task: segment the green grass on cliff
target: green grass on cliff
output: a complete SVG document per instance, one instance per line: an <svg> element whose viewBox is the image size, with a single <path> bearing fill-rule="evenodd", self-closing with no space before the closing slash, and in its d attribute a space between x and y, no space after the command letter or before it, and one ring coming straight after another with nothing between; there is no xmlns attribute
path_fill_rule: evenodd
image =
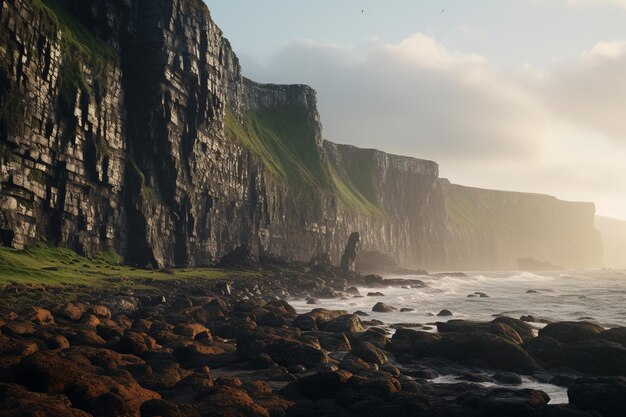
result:
<svg viewBox="0 0 626 417"><path fill-rule="evenodd" d="M254 154L258 156L271 174L297 186L305 184L320 192L335 192L348 208L365 215L374 216L381 215L382 211L378 208L377 194L373 184L373 173L371 161L364 165L358 162L349 167L333 167L321 158L321 153L315 142L315 131L309 120L306 109L295 107L283 107L275 109L251 112L243 111L241 123L229 109L226 113L225 126L227 134L241 143Z"/></svg>
<svg viewBox="0 0 626 417"><path fill-rule="evenodd" d="M455 224L481 231L492 231L503 234L523 236L534 233L536 227L536 219L528 219L529 215L517 201L511 199L505 193L487 190L476 191L453 185L445 193L445 204L447 217Z"/></svg>
<svg viewBox="0 0 626 417"><path fill-rule="evenodd" d="M107 251L90 258L81 256L69 249L40 245L26 251L0 247L0 285L5 285L13 283L22 284L44 284L48 286L87 286L91 287L116 285L121 286L140 286L145 279L155 280L214 279L232 278L232 272L211 268L192 268L165 270L153 270L139 269L122 265L122 258L113 251ZM253 271L237 272L238 276L254 277L258 274Z"/></svg>
<svg viewBox="0 0 626 417"><path fill-rule="evenodd" d="M306 109L298 107L282 107L276 109L257 111L244 111L242 115L242 123L238 121L231 111L227 111L225 123L227 133L238 140L247 148L259 157L271 173L284 179L293 184L308 184L320 189L328 189L331 183L315 142L315 131L309 120Z"/></svg>
<svg viewBox="0 0 626 417"><path fill-rule="evenodd" d="M385 214L379 207L378 198L378 194L374 184L376 172L371 153L365 150L361 150L355 153L348 163L342 166L332 163L330 167L330 171L336 192L347 206L359 212L367 214L371 216L379 216Z"/></svg>

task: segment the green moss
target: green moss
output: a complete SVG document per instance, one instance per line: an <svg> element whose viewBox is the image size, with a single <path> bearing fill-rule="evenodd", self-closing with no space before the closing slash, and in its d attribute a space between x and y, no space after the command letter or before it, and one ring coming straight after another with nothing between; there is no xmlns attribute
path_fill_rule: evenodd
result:
<svg viewBox="0 0 626 417"><path fill-rule="evenodd" d="M320 153L315 142L315 131L309 120L307 109L299 107L283 107L275 109L251 112L244 110L241 124L230 110L226 113L226 131L259 157L272 174L284 179L293 184L307 184L320 189L328 189L331 184L328 173L320 157Z"/></svg>
<svg viewBox="0 0 626 417"><path fill-rule="evenodd" d="M141 170L135 161L131 159L131 165L135 174L140 181L140 188L142 196L145 202L151 202L158 201L158 197L155 190L147 184L146 180L145 175Z"/></svg>
<svg viewBox="0 0 626 417"><path fill-rule="evenodd" d="M336 193L347 207L365 215L376 216L384 214L377 204L377 194L374 184L374 173L372 161L366 157L355 161L348 167L339 167L331 166L321 158L320 151L315 142L315 131L309 120L307 109L299 107L282 107L275 109L251 112L243 111L241 123L229 109L226 113L225 126L227 134L236 140L260 158L266 168L276 177L296 186L304 184L313 187L314 191ZM300 211L308 207L299 207Z"/></svg>
<svg viewBox="0 0 626 417"><path fill-rule="evenodd" d="M259 273L252 271L240 271L235 273L213 268L197 268L175 269L164 271L137 269L121 265L121 257L112 250L107 251L90 258L80 256L70 249L40 245L26 251L0 247L0 284L18 283L23 284L43 284L51 286L82 285L93 287L104 286L109 287L113 285L126 286L130 285L135 286L141 285L141 280L224 279L238 277L257 277Z"/></svg>
<svg viewBox="0 0 626 417"><path fill-rule="evenodd" d="M15 160L15 157L11 148L8 144L2 143L0 143L0 160L3 164L6 163L11 162Z"/></svg>
<svg viewBox="0 0 626 417"><path fill-rule="evenodd" d="M47 183L47 179L45 173L39 170L33 169L31 169L27 177L30 181L40 183L38 184L46 185Z"/></svg>
<svg viewBox="0 0 626 417"><path fill-rule="evenodd" d="M24 119L26 111L26 98L24 94L20 92L16 87L3 92L0 96L0 124L9 135L19 136L24 133Z"/></svg>
<svg viewBox="0 0 626 417"><path fill-rule="evenodd" d="M375 186L375 181L376 171L372 151L360 150L353 155L345 165L339 166L334 163L331 166L331 173L335 188L342 201L349 207L359 212L374 216L379 216L384 214L378 204L378 193Z"/></svg>

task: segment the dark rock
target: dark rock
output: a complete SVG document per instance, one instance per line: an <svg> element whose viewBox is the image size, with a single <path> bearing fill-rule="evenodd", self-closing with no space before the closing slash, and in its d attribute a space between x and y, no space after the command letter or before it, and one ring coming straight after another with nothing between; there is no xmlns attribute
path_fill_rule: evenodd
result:
<svg viewBox="0 0 626 417"><path fill-rule="evenodd" d="M397 310L395 307L386 304L382 302L377 302L372 309L373 312L379 312L384 313L391 312Z"/></svg>
<svg viewBox="0 0 626 417"><path fill-rule="evenodd" d="M539 335L550 337L564 343L569 343L588 339L592 339L604 331L603 327L593 323L585 322L557 322L549 324L544 328L539 330Z"/></svg>
<svg viewBox="0 0 626 417"><path fill-rule="evenodd" d="M387 363L388 359L384 352L371 343L364 341L356 342L351 350L351 354L367 362L372 363L379 365L383 365Z"/></svg>
<svg viewBox="0 0 626 417"><path fill-rule="evenodd" d="M356 261L358 254L359 250L360 236L358 232L353 232L350 236L341 259L341 267L342 271L349 273L356 272Z"/></svg>
<svg viewBox="0 0 626 417"><path fill-rule="evenodd" d="M626 327L615 328L609 329L600 333L597 337L602 339L621 344L622 346L626 347Z"/></svg>
<svg viewBox="0 0 626 417"><path fill-rule="evenodd" d="M258 260L252 253L252 247L248 244L244 244L244 245L236 247L233 251L229 252L220 259L219 266L226 267L248 267L256 264Z"/></svg>
<svg viewBox="0 0 626 417"><path fill-rule="evenodd" d="M618 378L594 378L579 379L568 391L569 403L583 410L590 411L597 411L604 417L622 417L626 408L626 379L622 377Z"/></svg>
<svg viewBox="0 0 626 417"><path fill-rule="evenodd" d="M485 396L480 404L479 409L484 417L500 417L505 416L518 417L532 416L538 410L546 406L550 398L545 392L527 389L519 390L495 389Z"/></svg>
<svg viewBox="0 0 626 417"><path fill-rule="evenodd" d="M328 251L324 253L321 253L312 257L308 264L309 267L316 268L327 269L332 267L332 260L331 255Z"/></svg>
<svg viewBox="0 0 626 417"><path fill-rule="evenodd" d="M367 295L369 297L384 297L384 294L380 292L368 292Z"/></svg>
<svg viewBox="0 0 626 417"><path fill-rule="evenodd" d="M511 385L521 385L523 382L521 376L515 373L509 372L503 372L501 373L497 373L493 375L493 379L501 383Z"/></svg>
<svg viewBox="0 0 626 417"><path fill-rule="evenodd" d="M359 289L355 287L350 287L345 290L345 292L348 294L355 296L359 296L361 295Z"/></svg>
<svg viewBox="0 0 626 417"><path fill-rule="evenodd" d="M440 317L452 316L453 314L450 310L445 309L443 310L442 310L436 315Z"/></svg>
<svg viewBox="0 0 626 417"><path fill-rule="evenodd" d="M402 308L401 307L400 312L413 312L416 310L413 308Z"/></svg>
<svg viewBox="0 0 626 417"><path fill-rule="evenodd" d="M349 314L338 317L322 323L318 326L322 331L355 333L365 331L358 316Z"/></svg>

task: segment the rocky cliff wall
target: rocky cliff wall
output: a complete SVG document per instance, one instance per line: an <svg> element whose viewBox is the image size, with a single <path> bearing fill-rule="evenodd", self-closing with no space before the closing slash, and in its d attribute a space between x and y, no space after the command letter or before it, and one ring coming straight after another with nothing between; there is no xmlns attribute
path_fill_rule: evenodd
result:
<svg viewBox="0 0 626 417"><path fill-rule="evenodd" d="M310 87L259 84L243 78L236 55L200 0L0 0L1 125L0 243L21 248L42 241L71 247L86 255L113 248L132 263L157 266L210 264L241 245L249 245L255 254L273 253L304 260L327 250L337 262L349 233L360 231L363 248L389 254L405 266L443 268L514 267L517 257L531 256L555 262L594 263L580 254L596 252L591 206L519 194L467 191L440 181L436 163L324 142L315 93ZM497 224L481 224L489 210L500 213Z"/></svg>

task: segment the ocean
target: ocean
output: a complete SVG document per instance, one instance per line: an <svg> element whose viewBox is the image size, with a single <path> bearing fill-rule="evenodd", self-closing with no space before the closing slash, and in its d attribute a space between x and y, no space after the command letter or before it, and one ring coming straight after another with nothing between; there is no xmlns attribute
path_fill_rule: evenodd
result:
<svg viewBox="0 0 626 417"><path fill-rule="evenodd" d="M591 321L608 328L626 325L626 271L598 270L578 270L552 273L506 272L469 272L464 276L385 276L391 278L420 279L427 285L423 288L394 287L380 288L358 288L363 297L353 297L342 299L324 299L313 305L307 304L305 300L291 300L291 304L301 313L307 312L314 308L339 309L353 313L360 310L369 314L364 319L376 319L385 323L384 327L399 323L415 323L435 328L434 322L455 319L487 321L501 315L518 318L529 314L540 320L559 321ZM522 388L544 389L552 399L551 404L567 402L566 388L541 383L525 377ZM397 308L395 312L385 313L372 312L372 307L379 301ZM454 376L443 375L433 382L447 383L457 382ZM437 317L438 313L446 308L454 315L447 317ZM542 322L530 323L537 330L544 326ZM370 293L379 292L384 296L366 296ZM400 312L400 308L409 308L415 311ZM394 329L388 328L391 334Z"/></svg>

